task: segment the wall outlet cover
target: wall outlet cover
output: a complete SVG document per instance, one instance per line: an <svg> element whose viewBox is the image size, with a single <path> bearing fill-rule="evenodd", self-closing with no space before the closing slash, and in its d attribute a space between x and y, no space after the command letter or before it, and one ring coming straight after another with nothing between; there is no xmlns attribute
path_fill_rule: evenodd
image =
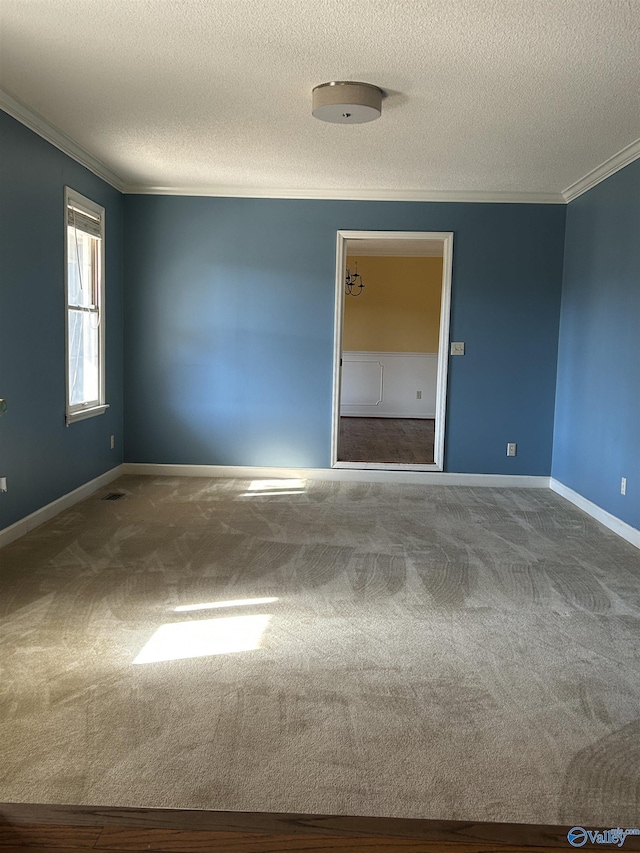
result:
<svg viewBox="0 0 640 853"><path fill-rule="evenodd" d="M450 351L451 355L465 355L465 342L451 342Z"/></svg>

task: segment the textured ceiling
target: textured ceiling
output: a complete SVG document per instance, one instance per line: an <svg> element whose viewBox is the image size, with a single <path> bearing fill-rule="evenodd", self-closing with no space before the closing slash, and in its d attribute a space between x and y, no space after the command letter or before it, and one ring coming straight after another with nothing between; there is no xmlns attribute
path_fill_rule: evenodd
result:
<svg viewBox="0 0 640 853"><path fill-rule="evenodd" d="M640 0L287 0L0 0L0 85L117 173L126 186L234 193L338 194L459 192L464 193L558 193L640 137ZM352 126L326 124L311 117L312 86L334 79L362 80L379 86L387 93L379 121Z"/></svg>

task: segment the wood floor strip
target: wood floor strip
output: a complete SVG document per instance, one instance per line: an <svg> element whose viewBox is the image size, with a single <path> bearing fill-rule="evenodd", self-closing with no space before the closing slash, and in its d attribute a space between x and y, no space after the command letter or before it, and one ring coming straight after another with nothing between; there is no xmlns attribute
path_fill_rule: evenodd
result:
<svg viewBox="0 0 640 853"><path fill-rule="evenodd" d="M101 826L75 826L31 824L12 825L0 822L0 851L6 853L7 849L16 848L31 848L43 847L59 850L86 850L93 849L103 830Z"/></svg>
<svg viewBox="0 0 640 853"><path fill-rule="evenodd" d="M447 850L451 853L491 853L496 850L496 845L461 844L392 838L365 838L338 836L302 835L274 835L239 833L191 831L133 830L106 828L94 849L107 853L131 853L135 851L148 850L158 853L205 853L212 850L223 850L232 853L276 853L281 850L290 853L313 853L317 851L357 851L361 853L390 852L396 850L406 853L434 853ZM551 848L527 848L528 853L549 853ZM499 847L502 853L516 848Z"/></svg>
<svg viewBox="0 0 640 853"><path fill-rule="evenodd" d="M80 853L84 851L99 851L105 853L199 853L222 851L233 853L313 853L317 851L345 851L349 853L391 853L396 850L404 853L510 853L566 853L566 848L530 847L476 843L439 842L392 838L369 838L329 835L276 834L208 831L139 829L103 827L21 825L17 827L0 826L0 852L29 851L33 853L59 853L64 850Z"/></svg>
<svg viewBox="0 0 640 853"><path fill-rule="evenodd" d="M133 850L142 836L134 833L140 831L159 846L157 850L202 849L202 841L210 845L217 839L224 838L227 848L236 851L246 849L252 852L274 850L273 839L289 844L288 850L359 849L400 850L420 849L431 852L443 848L455 853L487 853L496 849L506 853L522 849L532 853L539 848L549 853L554 849L568 850L567 827L562 826L403 819L395 818L163 809L127 808L15 803L0 805L0 820L6 841L3 852L9 843L19 843L21 830L30 844L59 849L58 837L64 837L64 828L74 827L75 848L68 844L69 849L82 849L80 843L90 843L89 850ZM640 837L628 837L624 850L640 850ZM105 828L99 835L75 835L75 830ZM38 836L34 828L28 829L28 825L45 826L49 835ZM189 849L174 847L188 841L192 845ZM405 842L422 842L417 848L404 845ZM197 833L210 833L210 840ZM237 847L228 848L232 838ZM353 847L352 841L356 841L361 845Z"/></svg>
<svg viewBox="0 0 640 853"><path fill-rule="evenodd" d="M232 853L310 853L329 850L368 853L398 851L409 853L567 853L571 848L566 840L569 827L537 825L318 815L231 812L195 810L127 808L34 804L0 804L0 853L29 850L33 853L96 851L100 853L136 853L141 850L156 853L201 853L205 851L228 851ZM625 840L624 851L640 851L640 836L630 836Z"/></svg>
<svg viewBox="0 0 640 853"><path fill-rule="evenodd" d="M106 838L104 846L101 841L94 849L107 853L136 853L146 849L154 853L205 853L209 851L227 851L233 853L311 853L318 851L347 851L351 853L391 853L395 851L406 853L504 853L566 853L566 848L528 848L508 846L445 843L393 838L366 838L331 836L266 835L262 834L252 836L240 833L187 833L180 839L166 838L162 841L153 834L142 833L137 837L123 842L123 838Z"/></svg>

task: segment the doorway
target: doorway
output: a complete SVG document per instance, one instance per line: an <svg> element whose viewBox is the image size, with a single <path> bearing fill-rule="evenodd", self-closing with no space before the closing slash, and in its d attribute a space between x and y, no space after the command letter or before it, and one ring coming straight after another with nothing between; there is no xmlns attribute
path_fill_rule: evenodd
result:
<svg viewBox="0 0 640 853"><path fill-rule="evenodd" d="M407 232L337 231L332 466L339 468L443 471L452 266L453 234L449 232ZM351 278L351 288L346 287L347 273ZM367 279L371 295L368 300Z"/></svg>

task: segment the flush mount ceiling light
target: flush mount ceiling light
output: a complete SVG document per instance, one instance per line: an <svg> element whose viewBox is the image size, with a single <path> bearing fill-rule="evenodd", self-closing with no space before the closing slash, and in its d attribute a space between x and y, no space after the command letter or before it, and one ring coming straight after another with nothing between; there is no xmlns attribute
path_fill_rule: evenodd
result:
<svg viewBox="0 0 640 853"><path fill-rule="evenodd" d="M312 113L314 117L327 122L349 124L362 123L372 121L380 117L383 93L381 89L371 84L358 82L342 81L334 81L316 86L312 91L313 98Z"/></svg>

